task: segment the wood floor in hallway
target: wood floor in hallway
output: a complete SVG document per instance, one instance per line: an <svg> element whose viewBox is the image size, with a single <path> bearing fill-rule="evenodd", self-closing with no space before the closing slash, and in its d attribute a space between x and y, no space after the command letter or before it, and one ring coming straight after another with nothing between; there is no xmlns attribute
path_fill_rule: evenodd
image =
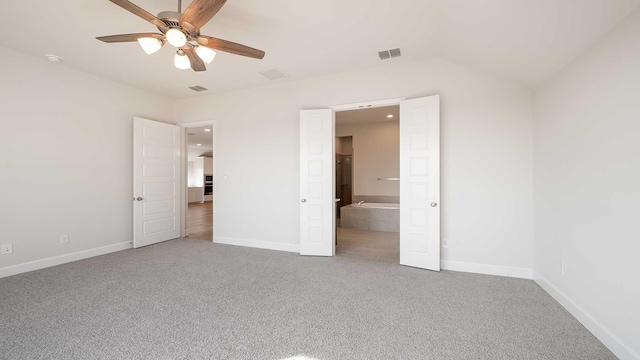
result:
<svg viewBox="0 0 640 360"><path fill-rule="evenodd" d="M198 203L191 203L188 205L187 216L187 228L188 238L195 239L213 241L213 202L209 201L210 202Z"/></svg>

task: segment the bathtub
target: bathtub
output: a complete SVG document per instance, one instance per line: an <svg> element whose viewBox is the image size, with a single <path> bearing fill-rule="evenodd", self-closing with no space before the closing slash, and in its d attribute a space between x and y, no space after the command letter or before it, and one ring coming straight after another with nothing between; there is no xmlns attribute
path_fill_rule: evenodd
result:
<svg viewBox="0 0 640 360"><path fill-rule="evenodd" d="M351 204L350 206L364 208L368 208L387 209L394 209L399 210L400 206L400 204L388 203L364 203L360 205Z"/></svg>
<svg viewBox="0 0 640 360"><path fill-rule="evenodd" d="M399 204L395 203L364 203L360 205L350 204L340 208L340 215L341 227L363 230L394 232L399 232L399 209Z"/></svg>

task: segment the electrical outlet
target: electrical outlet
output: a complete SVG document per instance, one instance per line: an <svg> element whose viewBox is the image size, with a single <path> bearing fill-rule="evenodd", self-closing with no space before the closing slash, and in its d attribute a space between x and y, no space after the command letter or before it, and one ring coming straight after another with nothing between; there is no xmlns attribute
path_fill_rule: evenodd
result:
<svg viewBox="0 0 640 360"><path fill-rule="evenodd" d="M449 240L445 238L443 238L442 241L442 247L444 248L448 248L449 246Z"/></svg>
<svg viewBox="0 0 640 360"><path fill-rule="evenodd" d="M12 253L12 244L10 243L8 244L2 244L0 249L0 253L1 255L10 254Z"/></svg>
<svg viewBox="0 0 640 360"><path fill-rule="evenodd" d="M68 244L69 242L69 235L61 235L60 238L60 244Z"/></svg>

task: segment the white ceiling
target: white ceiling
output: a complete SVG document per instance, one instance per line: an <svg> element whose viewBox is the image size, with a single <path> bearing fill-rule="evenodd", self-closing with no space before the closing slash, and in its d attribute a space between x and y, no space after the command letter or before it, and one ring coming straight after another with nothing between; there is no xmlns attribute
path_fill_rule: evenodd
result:
<svg viewBox="0 0 640 360"><path fill-rule="evenodd" d="M389 106L352 110L336 112L336 125L345 125L371 123L399 121L399 105L395 105L393 106ZM388 118L388 115L393 115L393 118Z"/></svg>
<svg viewBox="0 0 640 360"><path fill-rule="evenodd" d="M405 56L386 62L398 62L433 57L438 57L535 87L549 78L639 6L640 0L351 0L299 1L229 0L219 13L201 29L202 33L251 46L266 51L266 57L261 61L220 52L206 72L181 71L173 66L174 49L168 45L149 57L134 43L107 44L95 40L95 36L154 31L154 26L106 0L48 0L44 1L3 1L2 8L5 16L0 24L0 45L39 57L51 53L64 57L64 65L169 97L187 97L262 85L271 83L258 72L277 68L297 79L379 65L378 50L402 47ZM137 5L152 13L177 9L177 0L133 0ZM211 90L197 94L186 87L201 85ZM191 2L184 0L183 9Z"/></svg>
<svg viewBox="0 0 640 360"><path fill-rule="evenodd" d="M211 126L201 126L199 127L190 127L186 129L187 135L188 156L188 160L191 161L200 156L207 156L211 157L213 148L213 139L212 132L205 131L205 129L211 129Z"/></svg>

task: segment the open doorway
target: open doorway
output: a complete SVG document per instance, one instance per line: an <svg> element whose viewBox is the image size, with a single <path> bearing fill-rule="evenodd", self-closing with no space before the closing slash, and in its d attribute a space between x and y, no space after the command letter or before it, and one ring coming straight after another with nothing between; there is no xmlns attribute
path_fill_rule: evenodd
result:
<svg viewBox="0 0 640 360"><path fill-rule="evenodd" d="M213 125L203 125L185 127L187 148L186 164L185 168L187 181L186 196L187 202L185 220L185 236L192 239L213 241L213 187L214 175L213 152Z"/></svg>
<svg viewBox="0 0 640 360"><path fill-rule="evenodd" d="M388 106L335 112L335 138L336 230L336 256L400 263L400 152L399 105Z"/></svg>
<svg viewBox="0 0 640 360"><path fill-rule="evenodd" d="M400 232L399 237L399 264L436 271L440 270L440 101L439 94L407 100L397 99L333 106L329 109L300 110L300 254L304 256L336 256L336 215L335 162L336 112L383 107L399 104L399 119L398 134L399 152L391 156L399 161L398 177L386 176L382 173L382 160L389 157L393 151L380 153L375 150L363 151L357 138L353 135L354 191L352 200L381 204L380 210L394 210L398 207ZM376 172L364 180L390 184L398 183L399 195L397 205L384 198L391 195L370 194L359 192L358 169L361 163L360 154L376 153L379 157L370 162ZM340 209L340 227L345 229L345 206ZM357 257L384 260L381 256L353 255ZM374 247L353 245L353 248L370 248ZM392 114L386 114L388 120L393 118ZM357 195L369 197L365 198L356 199ZM336 133L342 137L351 135Z"/></svg>

